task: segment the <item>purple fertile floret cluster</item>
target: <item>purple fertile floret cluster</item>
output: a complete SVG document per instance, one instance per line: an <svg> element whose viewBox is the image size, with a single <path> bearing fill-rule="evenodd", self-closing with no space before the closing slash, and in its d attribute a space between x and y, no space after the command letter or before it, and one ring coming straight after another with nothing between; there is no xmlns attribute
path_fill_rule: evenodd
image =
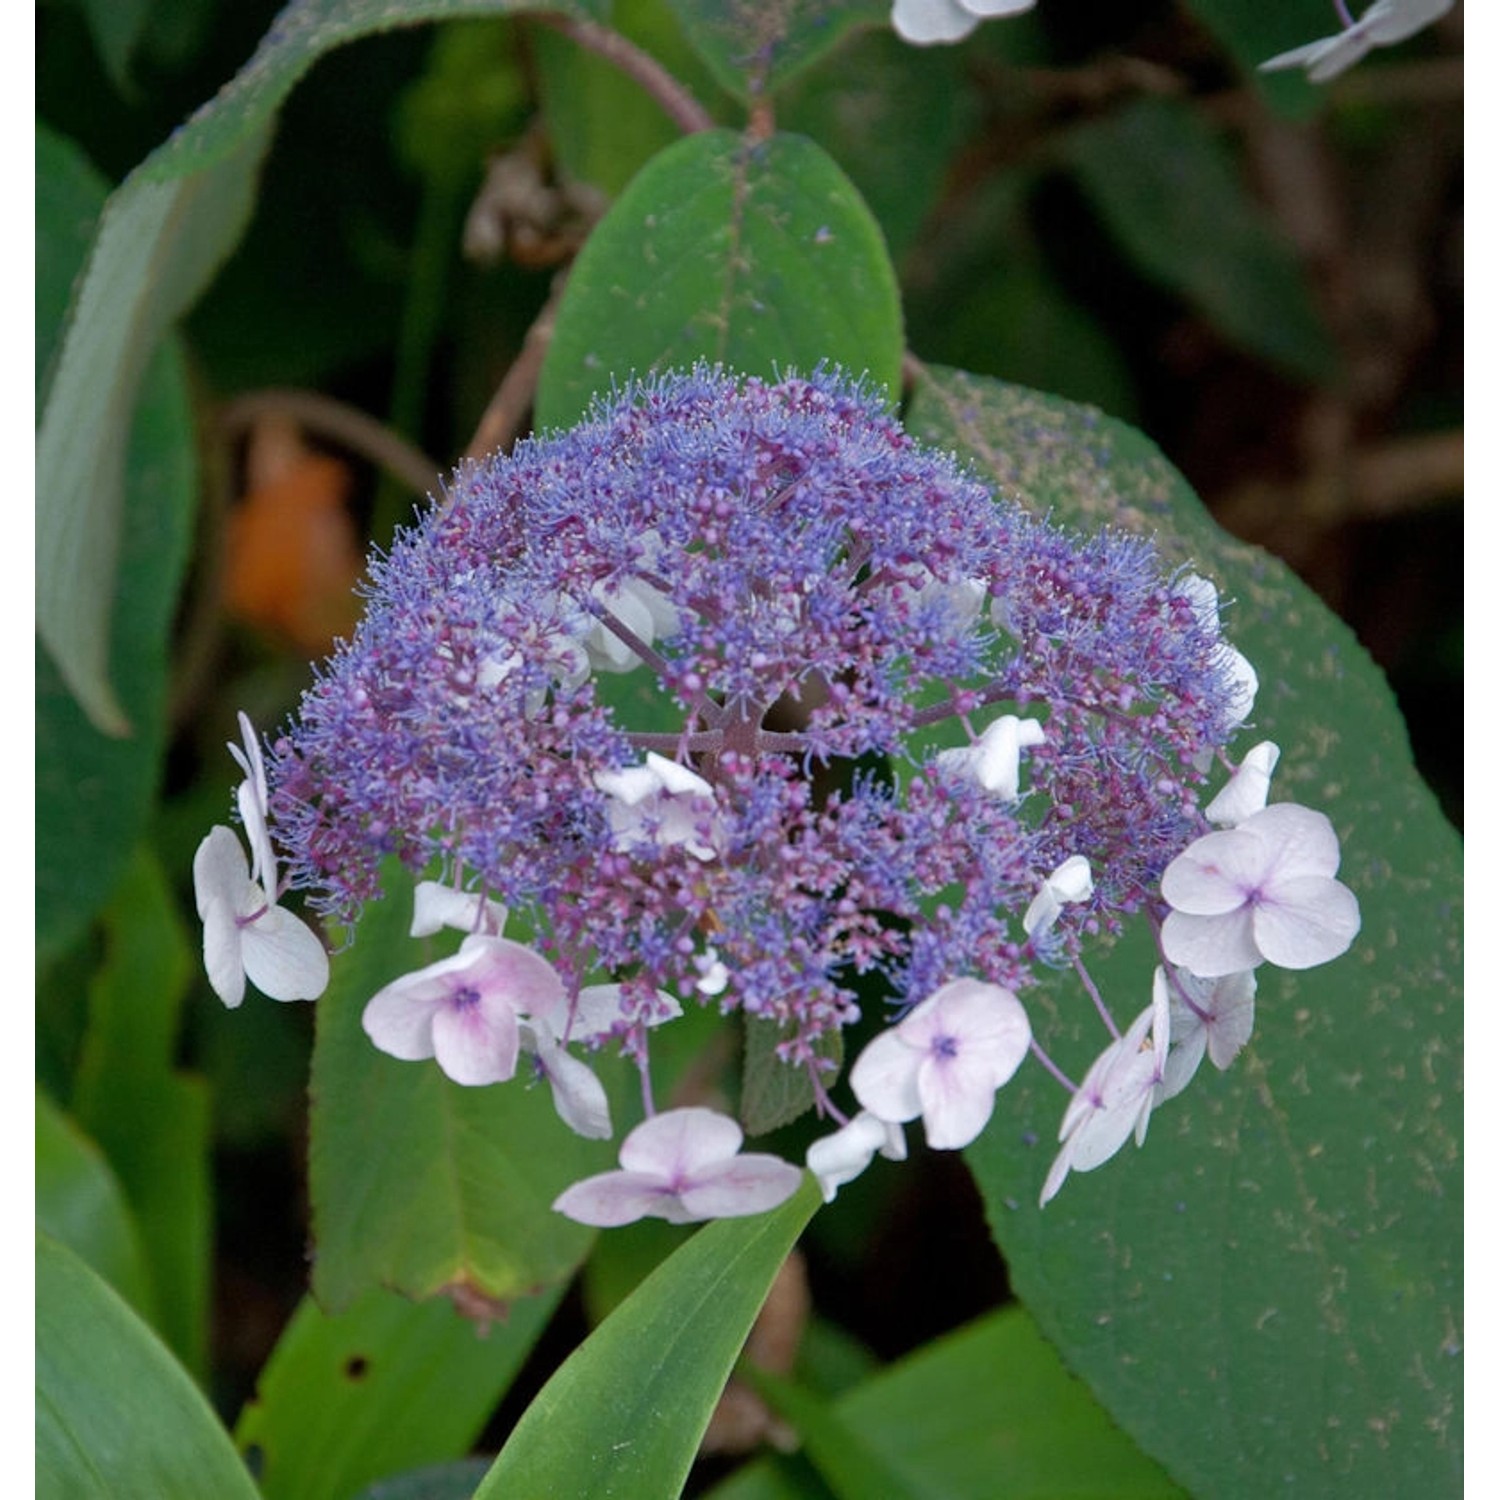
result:
<svg viewBox="0 0 1500 1500"><path fill-rule="evenodd" d="M325 913L347 920L377 894L384 859L509 906L572 993L587 984L621 982L625 1043L643 1049L649 1010L662 992L776 1020L787 1061L817 1068L819 1041L855 1018L857 977L879 973L900 1004L914 1005L959 975L1019 991L1037 964L1068 960L1083 934L1157 900L1162 871L1201 830L1202 769L1235 729L1233 670L1215 624L1167 574L1149 543L1115 534L1079 539L996 497L952 458L917 444L869 391L833 372L766 384L703 367L637 385L598 405L581 425L460 470L444 500L372 567L365 620L324 669L270 758L271 817L290 877ZM995 791L953 761L1001 714L1039 722L1015 795ZM1048 874L1074 855L1088 860L1094 889L1033 937L1020 918ZM620 790L649 753L690 774L688 789Z"/></svg>

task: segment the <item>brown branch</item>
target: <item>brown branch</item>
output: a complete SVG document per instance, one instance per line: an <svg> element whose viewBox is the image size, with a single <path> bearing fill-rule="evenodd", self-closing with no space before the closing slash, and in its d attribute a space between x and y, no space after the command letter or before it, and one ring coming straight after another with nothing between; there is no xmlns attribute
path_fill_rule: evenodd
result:
<svg viewBox="0 0 1500 1500"><path fill-rule="evenodd" d="M508 447L514 440L533 402L542 364L549 346L567 276L566 269L555 276L549 297L528 330L519 353L509 367L484 412L463 457L474 459Z"/></svg>
<svg viewBox="0 0 1500 1500"><path fill-rule="evenodd" d="M420 494L431 494L438 484L439 468L430 458L362 411L319 393L293 389L269 389L240 395L229 402L221 413L221 426L231 437L270 417L288 417L304 429L374 463Z"/></svg>
<svg viewBox="0 0 1500 1500"><path fill-rule="evenodd" d="M714 128L715 121L687 88L654 58L623 36L593 21L557 14L541 14L532 19L566 36L585 49L596 53L642 86L681 131L690 134Z"/></svg>

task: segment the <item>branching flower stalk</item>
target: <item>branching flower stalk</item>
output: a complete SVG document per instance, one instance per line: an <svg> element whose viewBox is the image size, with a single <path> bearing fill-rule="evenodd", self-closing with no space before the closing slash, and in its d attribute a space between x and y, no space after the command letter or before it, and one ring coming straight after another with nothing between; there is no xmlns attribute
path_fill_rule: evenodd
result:
<svg viewBox="0 0 1500 1500"><path fill-rule="evenodd" d="M808 1157L829 1196L875 1155L904 1156L903 1126L921 1117L930 1146L958 1149L986 1128L996 1095L1031 1051L1072 1096L1042 1199L1144 1133L1153 1104L1184 1086L1203 1054L1224 1068L1248 1035L1257 964L1309 967L1345 951L1359 926L1327 819L1292 803L1266 807L1275 747L1257 746L1200 810L1254 701L1255 672L1223 636L1216 590L1197 574L1166 572L1149 542L1114 532L1078 538L1033 517L906 433L875 395L833 370L765 383L702 366L625 388L576 427L459 469L443 502L374 562L365 621L324 667L259 775L259 746L247 739L239 804L257 866L221 877L204 954L227 1003L238 957L259 959L256 924L279 910L271 829L291 885L328 919L354 924L393 855L421 879L414 931L449 925L466 933L458 955L417 969L372 996L363 1021L375 1046L474 1086L503 1083L524 1067L548 1081L562 1118L586 1136L613 1133L604 1093L584 1057L616 1045L640 1067L647 1124L627 1137L620 1170L569 1188L557 1208L600 1225L652 1212L676 1220L763 1211L794 1191L798 1172L765 1155L739 1155L740 1126L704 1109L655 1111L650 1083L651 1035L692 1003L773 1023L782 1065L805 1073L814 1105L841 1127ZM1023 997L1043 972L1070 968L1109 1045L1075 1089L1034 1037ZM1087 972L1085 947L1133 920L1152 925L1165 958L1149 1004L1122 1026ZM892 1020L848 1071L857 1113L837 1105L834 1038L876 1003ZM276 975L276 998L315 992L310 953L307 975ZM204 846L219 870L230 830L216 829ZM518 915L526 942L503 936Z"/></svg>

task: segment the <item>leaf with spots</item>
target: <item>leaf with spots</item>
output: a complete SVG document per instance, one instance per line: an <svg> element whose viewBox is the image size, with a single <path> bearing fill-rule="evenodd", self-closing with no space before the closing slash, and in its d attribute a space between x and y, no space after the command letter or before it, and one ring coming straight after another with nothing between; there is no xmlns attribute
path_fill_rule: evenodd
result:
<svg viewBox="0 0 1500 1500"><path fill-rule="evenodd" d="M1253 722L1236 748L1270 737L1283 748L1272 795L1327 811L1343 843L1342 879L1358 894L1365 925L1350 954L1303 974L1261 967L1255 1036L1227 1074L1205 1067L1190 1089L1155 1113L1146 1145L1068 1183L1044 1212L1035 1207L1066 1097L1038 1068L1025 1068L998 1097L994 1122L967 1154L1018 1293L1066 1358L1125 1429L1195 1494L1453 1495L1461 1483L1460 842L1413 768L1404 726L1385 682L1350 632L1281 564L1219 532L1181 478L1141 434L1088 408L991 380L931 369L919 381L907 422L921 437L956 450L1027 506L1089 531L1106 524L1154 535L1168 564L1190 564L1219 584L1227 637L1254 662L1262 681ZM1077 986L1059 976L1026 998L1039 1039L1075 1078L1108 1040ZM1150 935L1138 932L1089 967L1117 1014L1131 1017L1150 1001Z"/></svg>

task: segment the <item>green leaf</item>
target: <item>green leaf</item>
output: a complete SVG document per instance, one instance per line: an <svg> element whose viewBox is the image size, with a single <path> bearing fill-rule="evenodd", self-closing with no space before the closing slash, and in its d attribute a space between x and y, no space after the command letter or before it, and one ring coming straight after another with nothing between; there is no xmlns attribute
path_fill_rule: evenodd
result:
<svg viewBox="0 0 1500 1500"><path fill-rule="evenodd" d="M1206 1072L1154 1116L1146 1148L1069 1182L1043 1213L1035 1207L1065 1099L1038 1069L1025 1068L998 1096L994 1122L968 1153L1017 1292L1069 1362L1128 1431L1195 1493L1456 1494L1460 1472L1461 1176L1460 844L1412 767L1404 727L1383 679L1346 628L1282 565L1220 533L1182 480L1140 434L1085 407L952 372L929 371L909 415L914 431L965 456L1031 507L1092 531L1105 524L1154 533L1169 563L1188 562L1216 580L1226 600L1226 632L1260 672L1255 731L1282 746L1274 794L1326 810L1343 840L1342 878L1360 898L1364 927L1351 953L1311 974L1260 969L1256 1037L1228 1073ZM1104 1042L1081 994L1059 979L1029 1004L1040 1042L1076 1077ZM1145 933L1089 966L1106 997L1128 1015L1147 1004L1154 956Z"/></svg>
<svg viewBox="0 0 1500 1500"><path fill-rule="evenodd" d="M1166 1500L1181 1494L1164 1473L1132 1445L1065 1367L1022 1309L1010 1306L928 1346L831 1403L832 1415L870 1454L901 1477L909 1494L929 1500L1053 1500L1059 1496L1108 1496L1116 1500ZM779 1457L754 1464L710 1492L713 1500L786 1500L825 1493L804 1483L800 1466ZM832 1486L820 1449L808 1444L808 1456ZM866 1494L899 1494L884 1487ZM788 1406L784 1413L795 1423L798 1415Z"/></svg>
<svg viewBox="0 0 1500 1500"><path fill-rule="evenodd" d="M1325 88L1310 83L1301 69L1262 73L1258 65L1283 52L1338 31L1337 14L1321 0L1296 0L1290 4L1265 5L1262 0L1189 0L1188 7L1224 45L1267 103L1279 113L1294 119L1306 119L1317 110Z"/></svg>
<svg viewBox="0 0 1500 1500"><path fill-rule="evenodd" d="M104 1150L134 1211L158 1298L159 1332L190 1371L204 1371L212 1225L209 1176L210 1117L207 1092L201 1080L174 1071L181 1005L193 962L171 890L154 858L142 849L131 864L104 921L105 960L89 985L89 1017L74 1084L73 1107L80 1121Z"/></svg>
<svg viewBox="0 0 1500 1500"><path fill-rule="evenodd" d="M560 1288L513 1302L503 1322L479 1329L447 1303L416 1304L383 1289L364 1294L344 1314L328 1315L307 1297L281 1336L236 1427L235 1440L241 1451L251 1456L265 1500L343 1500L373 1480L466 1453L526 1359L557 1304ZM477 1473L463 1494L471 1494Z"/></svg>
<svg viewBox="0 0 1500 1500"><path fill-rule="evenodd" d="M886 0L785 0L773 6L749 0L668 0L693 45L708 64L723 87L742 101L753 102L820 59L854 28L889 22L890 10Z"/></svg>
<svg viewBox="0 0 1500 1500"><path fill-rule="evenodd" d="M594 1232L552 1211L553 1200L570 1182L614 1166L615 1145L576 1137L556 1116L548 1088L526 1084L525 1066L510 1083L468 1089L447 1079L434 1061L404 1063L377 1051L360 1026L365 1004L384 984L440 956L409 937L410 883L389 875L384 898L366 908L354 947L334 965L332 984L316 1006L317 1033L313 1057L310 1172L315 1237L314 1290L323 1306L340 1311L373 1286L387 1286L419 1300L444 1291L475 1307L504 1303L565 1279L585 1255ZM606 1088L617 1073L599 1066Z"/></svg>
<svg viewBox="0 0 1500 1500"><path fill-rule="evenodd" d="M1300 379L1324 384L1338 377L1338 354L1314 304L1304 270L1292 248L1251 197L1234 160L1216 132L1190 104L1164 99L1145 99L1071 131L1064 141L1064 157L1110 231L1144 276L1193 303L1226 338Z"/></svg>
<svg viewBox="0 0 1500 1500"><path fill-rule="evenodd" d="M749 1136L766 1134L796 1119L812 1107L816 1099L806 1069L785 1063L775 1050L790 1032L769 1019L746 1016L744 1066L739 1116ZM842 1034L835 1032L819 1040L817 1051L841 1064L843 1055ZM837 1069L828 1076L838 1077Z"/></svg>
<svg viewBox="0 0 1500 1500"><path fill-rule="evenodd" d="M111 608L123 548L126 440L143 373L166 330L191 305L240 236L251 211L258 169L281 101L318 58L333 47L379 30L443 17L515 11L515 0L294 0L237 76L136 169L107 201L41 418L37 456L37 629L63 681L97 727L119 736L137 724L116 658L110 658Z"/></svg>
<svg viewBox="0 0 1500 1500"><path fill-rule="evenodd" d="M565 1494L571 1500L663 1500L680 1492L718 1397L784 1258L822 1200L810 1177L787 1203L771 1213L710 1223L647 1278L562 1366L525 1412L474 1499Z"/></svg>
<svg viewBox="0 0 1500 1500"><path fill-rule="evenodd" d="M874 220L838 166L811 141L783 134L761 142L722 130L693 135L664 152L637 176L585 245L573 269L543 370L537 400L538 427L566 426L580 418L592 398L625 378L705 359L762 377L831 360L894 393L899 376L902 342L901 315L894 275Z"/></svg>
<svg viewBox="0 0 1500 1500"><path fill-rule="evenodd" d="M149 1496L153 1500L255 1500L256 1492L227 1435L186 1373L125 1304L71 1251L44 1235L38 1235L36 1257L36 1491L41 1500L117 1500L123 1496Z"/></svg>
<svg viewBox="0 0 1500 1500"><path fill-rule="evenodd" d="M133 52L142 38L150 12L150 0L82 0L82 7L97 50L104 68L115 88L123 93L130 90L129 68Z"/></svg>
<svg viewBox="0 0 1500 1500"><path fill-rule="evenodd" d="M122 1296L141 1317L152 1321L154 1300L137 1227L116 1176L96 1144L40 1090L36 1098L36 1215L38 1227L73 1250Z"/></svg>
<svg viewBox="0 0 1500 1500"><path fill-rule="evenodd" d="M80 618L96 606L112 613L114 678L135 731L129 740L107 738L89 723L46 653L36 651L38 846L47 852L36 869L37 941L44 957L55 957L80 933L109 894L146 822L155 793L165 735L167 637L186 560L196 474L193 431L181 361L173 346L153 361L129 438L124 467L123 526L117 593L111 579L100 594L82 577L64 580L66 607ZM105 201L105 185L74 146L43 128L37 133L36 294L37 381L52 364L68 293L83 262L91 224Z"/></svg>
<svg viewBox="0 0 1500 1500"><path fill-rule="evenodd" d="M475 1490L489 1468L490 1460L480 1457L426 1467L386 1479L370 1486L358 1494L355 1500L472 1500Z"/></svg>

